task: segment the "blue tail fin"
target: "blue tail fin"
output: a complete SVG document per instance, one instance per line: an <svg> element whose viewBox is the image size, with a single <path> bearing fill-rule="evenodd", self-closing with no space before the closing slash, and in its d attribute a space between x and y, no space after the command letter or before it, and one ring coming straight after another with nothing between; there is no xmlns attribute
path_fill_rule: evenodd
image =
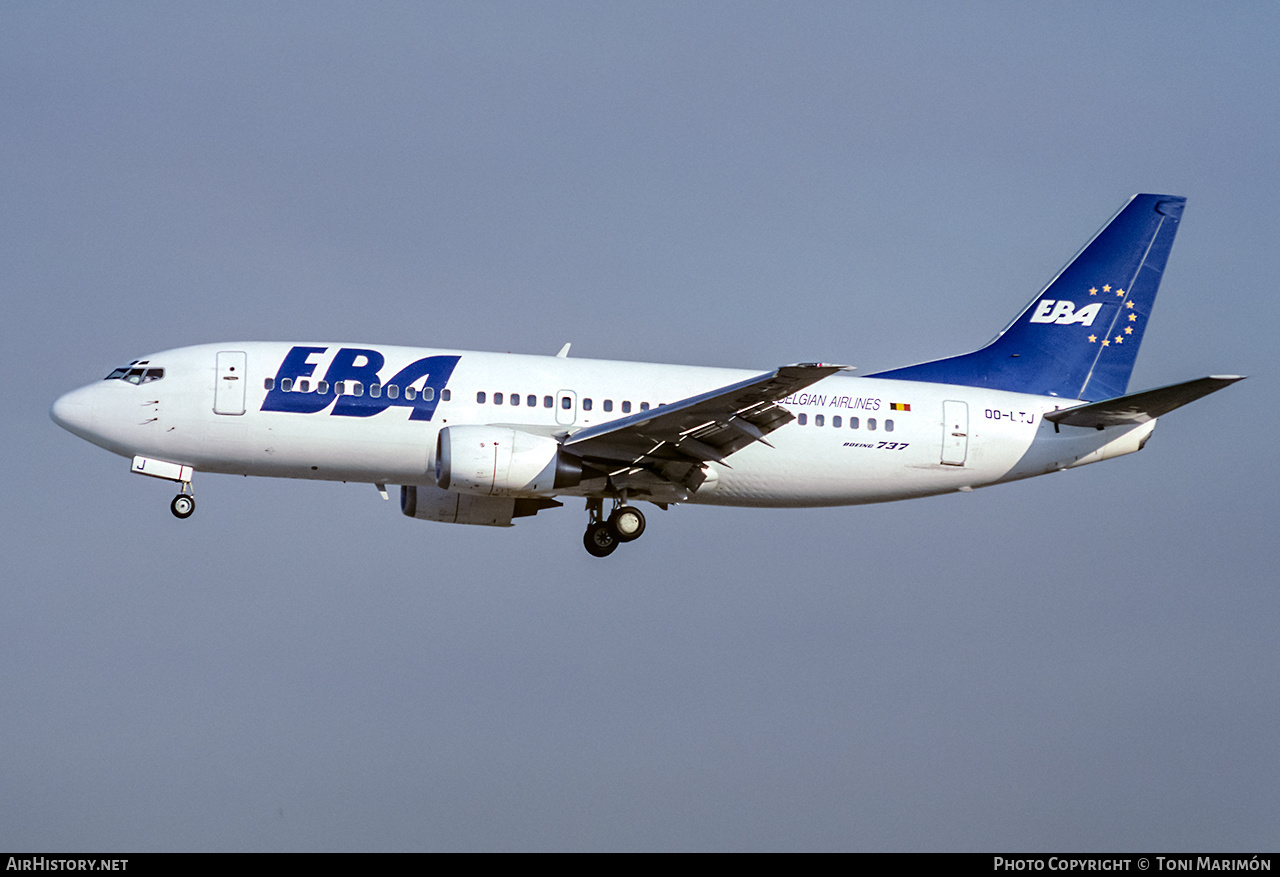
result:
<svg viewBox="0 0 1280 877"><path fill-rule="evenodd" d="M964 385L1092 401L1124 395L1185 203L1184 197L1150 194L1136 194L1005 330L983 348L967 354L877 373L875 377Z"/></svg>

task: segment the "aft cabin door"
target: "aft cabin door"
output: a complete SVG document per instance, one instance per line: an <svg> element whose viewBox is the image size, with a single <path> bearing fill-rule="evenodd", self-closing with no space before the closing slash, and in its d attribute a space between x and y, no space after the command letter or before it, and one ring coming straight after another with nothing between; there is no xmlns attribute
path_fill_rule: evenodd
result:
<svg viewBox="0 0 1280 877"><path fill-rule="evenodd" d="M944 428L941 461L944 465L964 466L967 455L968 426L967 403L962 401L943 401Z"/></svg>
<svg viewBox="0 0 1280 877"><path fill-rule="evenodd" d="M215 414L228 415L241 415L245 414L246 366L246 353L241 351L219 351L216 356L216 376L214 410Z"/></svg>

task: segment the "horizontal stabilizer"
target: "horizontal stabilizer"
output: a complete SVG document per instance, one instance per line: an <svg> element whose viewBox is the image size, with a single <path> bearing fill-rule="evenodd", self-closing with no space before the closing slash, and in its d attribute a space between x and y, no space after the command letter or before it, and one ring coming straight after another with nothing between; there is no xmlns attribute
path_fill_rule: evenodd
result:
<svg viewBox="0 0 1280 877"><path fill-rule="evenodd" d="M1245 376L1224 375L1207 377L1110 399L1046 413L1044 419L1057 424L1098 428L1148 422L1240 380Z"/></svg>

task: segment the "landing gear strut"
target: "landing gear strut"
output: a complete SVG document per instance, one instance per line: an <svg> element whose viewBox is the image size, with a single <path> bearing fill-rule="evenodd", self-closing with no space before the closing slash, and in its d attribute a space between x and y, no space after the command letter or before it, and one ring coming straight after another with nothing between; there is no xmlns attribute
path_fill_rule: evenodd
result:
<svg viewBox="0 0 1280 877"><path fill-rule="evenodd" d="M185 519L191 516L195 509L195 502L193 493L189 482L183 482L179 493L172 501L170 508L174 516L180 519Z"/></svg>
<svg viewBox="0 0 1280 877"><path fill-rule="evenodd" d="M587 510L589 514L589 523L584 536L584 546L589 553L596 557L605 557L612 553L620 543L633 541L643 534L646 526L645 518L639 509L626 504L625 492L620 499L614 500L614 508L606 521L603 514L603 501L600 497L587 499Z"/></svg>

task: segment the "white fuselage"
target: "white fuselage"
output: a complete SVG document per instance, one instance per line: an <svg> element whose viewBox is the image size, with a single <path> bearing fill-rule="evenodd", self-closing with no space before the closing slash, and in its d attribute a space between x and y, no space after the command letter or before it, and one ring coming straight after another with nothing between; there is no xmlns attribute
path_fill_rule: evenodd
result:
<svg viewBox="0 0 1280 877"><path fill-rule="evenodd" d="M67 394L55 403L53 417L69 430L119 455L165 461L203 472L434 486L436 438L443 426L496 424L540 435L557 436L725 386L756 375L758 371L352 344L296 344L252 342L189 347L151 355L145 362L164 371L164 378L145 383L106 379ZM1100 430L1054 425L1040 415L1077 401L953 385L869 378L839 373L780 402L797 419L731 456L724 464L708 463L708 479L687 498L689 502L742 506L829 506L888 501L969 489L1050 472L1139 450L1155 421ZM372 390L425 359L458 357L446 383L432 388L434 406L429 419L403 396L404 380L384 409L347 416L337 413L338 395L317 411L263 410L270 393L279 401L282 363L297 349L307 346L305 377L291 380L288 402L321 403L315 389L343 350L367 405ZM385 362L373 363L352 351L375 351ZM430 378L413 383L418 406ZM557 494L583 495L580 487L553 491ZM240 363L238 374L228 373L227 363ZM312 396L297 392L303 378ZM243 357L218 358L220 353L243 353Z"/></svg>

